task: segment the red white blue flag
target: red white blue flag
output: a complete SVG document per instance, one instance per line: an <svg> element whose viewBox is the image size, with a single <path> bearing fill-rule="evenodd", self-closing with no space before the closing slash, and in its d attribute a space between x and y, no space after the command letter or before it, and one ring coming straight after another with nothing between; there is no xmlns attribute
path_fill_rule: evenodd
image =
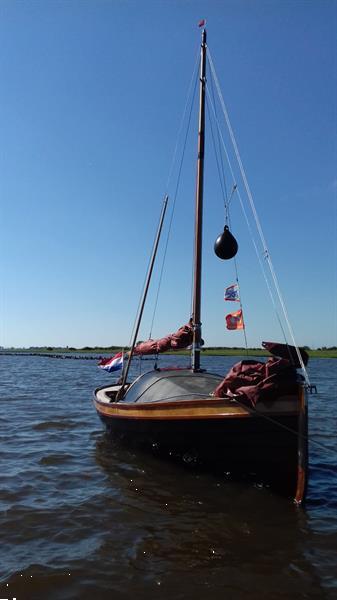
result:
<svg viewBox="0 0 337 600"><path fill-rule="evenodd" d="M229 301L240 302L239 291L238 284L233 284L225 289L224 299L225 301Z"/></svg>
<svg viewBox="0 0 337 600"><path fill-rule="evenodd" d="M114 355L114 356L110 358L102 359L98 364L99 367L109 372L113 372L118 370L122 368L123 366L123 352L121 352Z"/></svg>
<svg viewBox="0 0 337 600"><path fill-rule="evenodd" d="M203 19L199 21L198 26L199 27L204 27L206 25L206 21L207 20Z"/></svg>

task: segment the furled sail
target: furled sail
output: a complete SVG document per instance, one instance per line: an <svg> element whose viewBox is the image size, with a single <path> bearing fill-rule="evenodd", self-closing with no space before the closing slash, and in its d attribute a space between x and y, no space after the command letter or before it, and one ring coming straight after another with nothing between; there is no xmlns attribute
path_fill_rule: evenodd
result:
<svg viewBox="0 0 337 600"><path fill-rule="evenodd" d="M161 353L170 350L177 350L185 348L192 344L193 338L193 330L192 321L191 321L178 329L178 331L156 340L150 339L146 341L142 342L135 346L133 353L135 355L144 355Z"/></svg>
<svg viewBox="0 0 337 600"><path fill-rule="evenodd" d="M286 344L279 343L273 342L262 342L262 346L272 354L277 357L286 359L290 361L292 365L296 368L300 368L301 366L299 359L299 354L305 366L307 365L309 358L308 354L304 348L297 348L297 349L293 346Z"/></svg>
<svg viewBox="0 0 337 600"><path fill-rule="evenodd" d="M298 387L297 372L288 359L270 357L266 363L252 360L244 360L235 364L223 380L214 391L212 395L218 397L234 397L240 402L254 407L260 401L268 401L292 394L296 394Z"/></svg>

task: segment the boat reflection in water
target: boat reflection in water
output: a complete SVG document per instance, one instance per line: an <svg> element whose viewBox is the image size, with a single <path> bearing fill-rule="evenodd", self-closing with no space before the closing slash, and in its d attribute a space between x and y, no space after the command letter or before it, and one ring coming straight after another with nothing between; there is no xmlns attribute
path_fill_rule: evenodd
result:
<svg viewBox="0 0 337 600"><path fill-rule="evenodd" d="M315 569L308 558L314 536L308 526L306 513L297 509L262 485L248 485L235 482L229 478L191 469L186 477L186 469L166 460L164 469L162 460L140 450L136 452L121 445L109 435L103 433L96 442L95 455L96 461L106 478L105 523L109 520L113 525L97 556L104 564L109 556L113 573L127 565L133 574L133 583L141 587L141 581L150 587L152 582L160 586L162 598L187 596L193 590L193 597L205 597L208 592L214 599L221 598L226 591L234 598L243 598L248 594L250 599L306 597L312 600L326 598Z"/></svg>

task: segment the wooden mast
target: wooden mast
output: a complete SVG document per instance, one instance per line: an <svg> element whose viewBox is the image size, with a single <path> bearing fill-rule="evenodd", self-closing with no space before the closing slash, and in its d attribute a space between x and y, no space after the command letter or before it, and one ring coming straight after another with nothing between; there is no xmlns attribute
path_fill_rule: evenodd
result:
<svg viewBox="0 0 337 600"><path fill-rule="evenodd" d="M192 355L192 370L196 372L200 371L201 322L201 282L202 260L202 229L203 207L203 190L204 168L205 127L205 99L206 77L206 31L205 28L202 33L200 72L200 96L199 119L198 144L197 174L196 189L195 216L195 235L194 258L194 269L193 312L192 317L193 319L194 333Z"/></svg>

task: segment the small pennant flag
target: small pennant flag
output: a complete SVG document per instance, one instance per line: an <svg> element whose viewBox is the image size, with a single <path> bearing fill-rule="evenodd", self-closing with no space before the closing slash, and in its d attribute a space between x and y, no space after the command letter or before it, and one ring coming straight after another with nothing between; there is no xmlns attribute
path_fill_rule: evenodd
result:
<svg viewBox="0 0 337 600"><path fill-rule="evenodd" d="M240 302L239 291L238 284L233 284L225 289L224 299L225 301L229 301Z"/></svg>
<svg viewBox="0 0 337 600"><path fill-rule="evenodd" d="M237 311L229 314L225 317L227 329L231 330L244 329L243 317L242 310Z"/></svg>
<svg viewBox="0 0 337 600"><path fill-rule="evenodd" d="M203 19L199 21L198 26L199 27L204 27L206 23L206 21L207 20Z"/></svg>
<svg viewBox="0 0 337 600"><path fill-rule="evenodd" d="M114 356L110 358L102 359L98 364L99 367L107 371L108 372L113 372L118 370L122 368L123 366L123 352L121 352L114 355Z"/></svg>

